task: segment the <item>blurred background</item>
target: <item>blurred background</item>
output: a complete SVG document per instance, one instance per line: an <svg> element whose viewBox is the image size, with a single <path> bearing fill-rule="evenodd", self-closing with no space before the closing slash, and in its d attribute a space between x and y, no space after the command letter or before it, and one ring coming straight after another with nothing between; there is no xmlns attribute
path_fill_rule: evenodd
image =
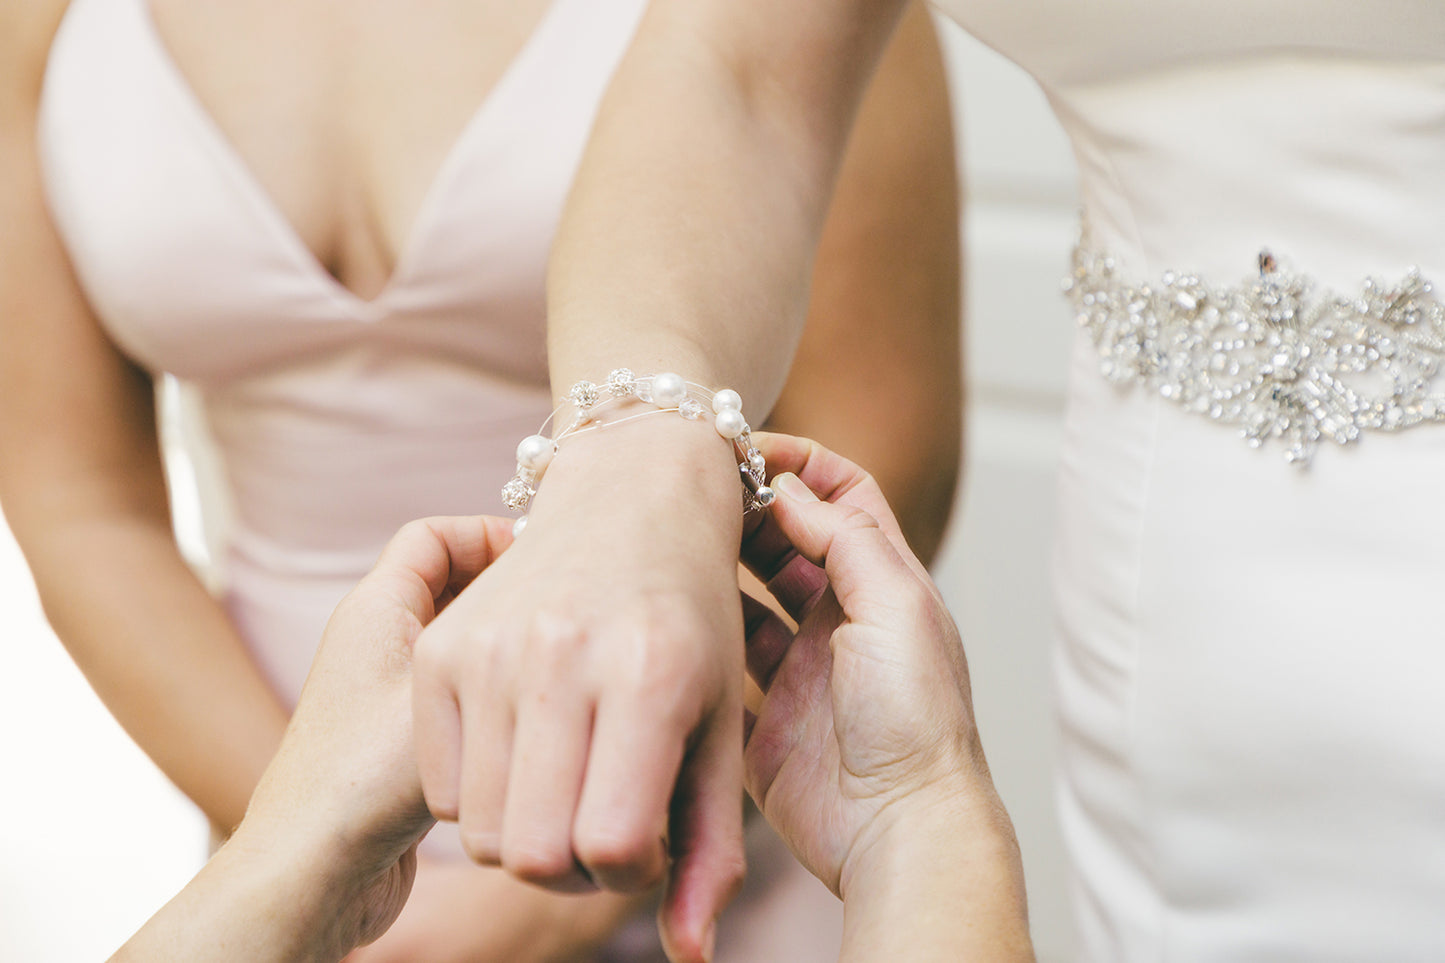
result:
<svg viewBox="0 0 1445 963"><path fill-rule="evenodd" d="M1032 926L1042 962L1071 959L1072 939L1051 786L1054 744L1049 695L1049 659L1053 636L1048 578L1055 464L1060 434L1065 359L1074 330L1059 289L1076 229L1074 178L1069 148L1030 78L947 23L942 24L956 100L966 190L965 229L967 315L967 463L953 528L934 572L965 633L981 731L998 786L1018 828L1029 882ZM44 963L103 959L188 880L204 859L208 837L205 822L112 721L46 626L19 551L0 525L0 641L7 656L0 674L0 959ZM179 537L192 555L203 554L194 473L174 449L170 457ZM166 387L171 409L184 411L183 391ZM166 426L171 441L187 429L184 417Z"/></svg>

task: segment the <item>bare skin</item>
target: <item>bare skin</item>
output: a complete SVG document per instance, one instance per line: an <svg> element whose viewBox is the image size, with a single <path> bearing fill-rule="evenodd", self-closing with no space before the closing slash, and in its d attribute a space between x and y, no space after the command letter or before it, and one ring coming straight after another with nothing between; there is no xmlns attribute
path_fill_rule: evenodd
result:
<svg viewBox="0 0 1445 963"><path fill-rule="evenodd" d="M908 548L875 482L854 464L805 439L769 435L760 442L781 470L778 502L744 544L743 555L798 625L795 630L758 602L749 602L748 670L768 694L749 727L746 749L748 791L799 859L843 900L846 923L841 961L982 959L1023 963L1032 959L1020 859L1010 822L994 789L973 719L966 662L956 629L925 569ZM172 959L257 962L336 959L356 944L374 938L396 919L411 887L417 841L430 826L413 755L409 687L412 648L422 628L511 543L510 524L502 518L433 518L406 525L332 616L287 735L236 835L176 898L154 916L113 958L118 962Z"/></svg>
<svg viewBox="0 0 1445 963"><path fill-rule="evenodd" d="M48 616L82 671L127 731L216 823L230 828L240 821L252 788L276 749L287 714L254 666L224 613L185 565L173 542L157 439L150 377L122 355L103 332L76 282L43 200L35 146L35 116L46 52L65 4L9 2L0 7L0 184L0 218L7 225L0 242L0 395L0 493L8 521L28 560Z"/></svg>
<svg viewBox="0 0 1445 963"><path fill-rule="evenodd" d="M0 1L0 211L8 228L0 244L0 376L0 500L32 567L52 622L96 690L133 737L220 828L234 827L284 728L287 713L261 678L229 620L184 564L173 544L156 441L150 377L114 348L79 290L42 202L34 146L34 114L46 53L65 4L62 0ZM152 0L152 18L173 60L218 126L321 266L360 297L372 297L387 283L441 157L546 11L547 0L456 0L428 7L426 17L401 2L205 4ZM899 39L870 114L867 108L833 214L800 352L775 410L776 425L821 436L877 468L925 552L936 543L951 500L957 439L957 291L956 204L947 108L934 38L920 11ZM423 866L417 898L384 941L367 950L377 960L455 949L455 959L561 959L596 945L637 902L610 894L564 899L518 885L501 874ZM876 424L877 407L827 370L862 371L882 393L898 395L895 418ZM466 906L507 906L495 931L456 925ZM917 408L907 391L929 390L934 412ZM887 206L878 200L906 187L913 203ZM743 355L778 350L767 338L755 338ZM539 931L563 935L559 945L545 946L529 937ZM662 345L653 356L684 368ZM914 105L900 133L900 103ZM582 352L579 367L602 369Z"/></svg>
<svg viewBox="0 0 1445 963"><path fill-rule="evenodd" d="M721 467L705 442L634 428L556 459L545 504L539 499L525 538L418 642L416 710L419 761L427 800L438 814L457 815L485 859L496 859L519 876L546 884L567 885L561 853L570 852L605 887L624 891L660 873L656 828L670 816L674 864L659 921L674 961L707 960L716 917L736 887L741 857L739 820L730 793L742 763L735 755L737 649L727 644L741 616L717 588L718 562L740 533L726 512L727 493L710 482ZM828 202L864 90L904 12L903 0L832 0L827 4L723 0L655 0L605 99L554 247L549 286L549 337L554 386L631 357L684 370L709 383L728 382L768 407L782 382L778 362L796 343ZM547 873L507 860L511 799L536 793L528 773L470 797L462 774L503 767L509 744L525 745L539 736L577 749L569 770L548 774L555 782L588 779L573 805L550 809L527 824L527 841L545 840ZM604 586L573 597L567 590L583 582L567 556L568 534L585 544L609 545L649 522L673 533L645 557L622 555L611 574L654 588L653 602L619 614ZM499 714L468 679L484 666L506 665L530 642L531 652L583 647L623 666L672 660L674 687L660 691L618 672L593 675L575 663L548 675L512 660ZM583 703L602 720L620 700L634 709L587 744L583 718L517 713L540 678L570 704ZM504 597L515 606L504 618L471 630L458 612L493 607ZM659 481L664 497L643 506L623 467ZM612 792L624 768L618 745L635 750L626 758L642 791L624 799ZM540 586L555 575L564 589L560 634ZM698 712L677 712L668 698L679 687Z"/></svg>
<svg viewBox="0 0 1445 963"><path fill-rule="evenodd" d="M868 961L889 958L924 961L1033 959L1020 856L1010 821L992 783L973 715L968 668L958 631L927 571L909 548L875 480L851 462L807 439L771 434L760 443L780 472L774 479L780 498L744 541L742 556L793 620L791 625L754 600L748 603L748 672L767 693L749 722L745 757L748 792L800 861L845 901L843 961Z"/></svg>

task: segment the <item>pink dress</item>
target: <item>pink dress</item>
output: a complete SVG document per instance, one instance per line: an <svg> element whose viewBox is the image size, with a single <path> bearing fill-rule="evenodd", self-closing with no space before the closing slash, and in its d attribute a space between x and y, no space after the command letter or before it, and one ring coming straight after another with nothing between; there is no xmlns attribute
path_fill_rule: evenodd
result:
<svg viewBox="0 0 1445 963"><path fill-rule="evenodd" d="M460 134L437 174L387 286L371 301L354 296L319 264L195 97L155 30L145 0L74 0L51 50L40 116L41 159L51 211L84 289L110 336L137 362L199 386L236 515L223 558L225 606L270 682L289 704L296 700L326 618L400 525L419 516L496 511L518 439L536 430L550 408L544 340L546 262L556 223L602 92L641 15L643 0L555 0L536 31ZM831 895L755 825L749 886L719 933L720 960L836 960L842 912ZM623 932L605 959L662 959L649 918ZM441 826L425 844L431 855L460 853Z"/></svg>

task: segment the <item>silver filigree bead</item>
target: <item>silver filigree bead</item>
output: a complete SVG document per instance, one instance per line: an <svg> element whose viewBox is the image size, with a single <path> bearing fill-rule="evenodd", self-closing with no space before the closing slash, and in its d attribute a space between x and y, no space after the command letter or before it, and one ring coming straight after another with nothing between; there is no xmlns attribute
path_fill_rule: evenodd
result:
<svg viewBox="0 0 1445 963"><path fill-rule="evenodd" d="M613 398L624 398L630 396L636 392L637 382L634 374L629 368L618 368L609 373L606 384L608 392Z"/></svg>
<svg viewBox="0 0 1445 963"><path fill-rule="evenodd" d="M502 498L505 505L513 511L522 511L526 509L536 492L532 483L534 479L528 477L528 473L519 471L502 489Z"/></svg>
<svg viewBox="0 0 1445 963"><path fill-rule="evenodd" d="M568 399L579 411L587 411L596 405L600 399L600 390L596 384L589 381L583 380L575 383L571 388L568 394Z"/></svg>

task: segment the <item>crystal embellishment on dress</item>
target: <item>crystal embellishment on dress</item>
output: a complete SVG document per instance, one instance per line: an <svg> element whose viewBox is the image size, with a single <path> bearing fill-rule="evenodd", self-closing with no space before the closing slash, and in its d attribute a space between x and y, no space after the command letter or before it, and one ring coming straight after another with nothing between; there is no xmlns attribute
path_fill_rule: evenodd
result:
<svg viewBox="0 0 1445 963"><path fill-rule="evenodd" d="M1350 445L1367 429L1399 430L1426 422L1445 421L1445 392L1434 382L1445 358L1445 304L1435 296L1431 285L1413 268L1395 285L1368 278L1354 297L1317 290L1308 278L1286 272L1267 250L1259 255L1259 276L1234 287L1211 287L1194 275L1166 272L1157 284L1136 284L1118 277L1113 259L1093 249L1086 229L1074 251L1073 271L1063 284L1081 324L1098 348L1102 373L1110 382L1143 384L1183 407L1237 428L1253 447L1273 439L1283 442L1287 461L1308 465L1321 439Z"/></svg>

